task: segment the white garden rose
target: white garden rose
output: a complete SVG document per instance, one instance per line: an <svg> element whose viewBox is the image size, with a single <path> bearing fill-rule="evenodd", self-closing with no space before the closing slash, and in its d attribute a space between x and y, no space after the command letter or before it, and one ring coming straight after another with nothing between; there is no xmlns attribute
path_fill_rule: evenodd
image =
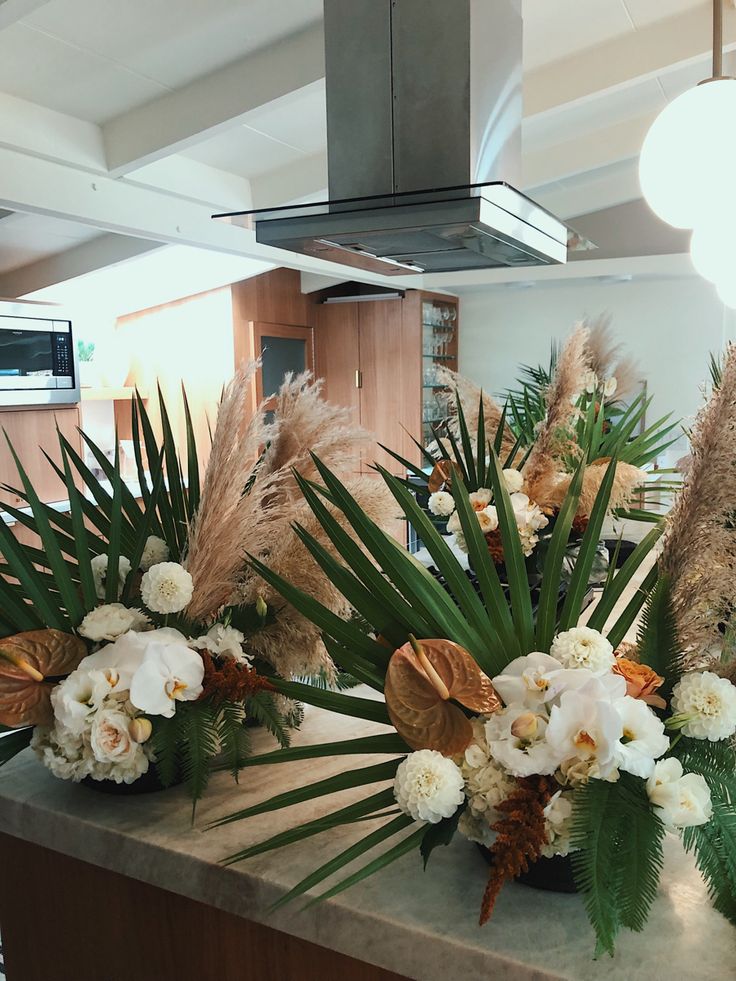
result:
<svg viewBox="0 0 736 981"><path fill-rule="evenodd" d="M169 559L169 549L167 544L164 540L157 536L151 535L146 540L141 559L139 568L144 572L148 571L153 565L165 562Z"/></svg>
<svg viewBox="0 0 736 981"><path fill-rule="evenodd" d="M134 672L130 686L130 701L138 709L148 714L169 717L174 715L177 701L197 700L203 689L204 665L201 656L189 647L186 639L176 631L159 630L140 636L147 637L157 634L159 638L147 644L140 666Z"/></svg>
<svg viewBox="0 0 736 981"><path fill-rule="evenodd" d="M489 505L480 512L478 512L478 516L481 523L481 527L483 530L484 525L489 528L490 531L495 531L498 527L499 524L497 508L493 505ZM484 519L481 519L480 515L484 515Z"/></svg>
<svg viewBox="0 0 736 981"><path fill-rule="evenodd" d="M618 749L617 764L620 769L642 778L649 778L654 770L655 760L669 750L670 741L665 731L664 724L647 704L641 700L627 695L613 702L613 707L621 718L623 733L621 744Z"/></svg>
<svg viewBox="0 0 736 981"><path fill-rule="evenodd" d="M511 468L503 469L503 476L505 485L507 490L510 495L521 492L523 487L524 481L522 473L518 470Z"/></svg>
<svg viewBox="0 0 736 981"><path fill-rule="evenodd" d="M181 612L190 602L193 592L193 581L191 575L180 564L173 562L163 562L152 566L144 575L141 582L141 595L143 602L148 609L161 614L168 614Z"/></svg>
<svg viewBox="0 0 736 981"><path fill-rule="evenodd" d="M139 745L131 736L129 730L131 720L129 716L118 710L101 708L95 715L90 732L90 745L96 760L103 763L119 763L124 765L132 761L139 749Z"/></svg>
<svg viewBox="0 0 736 981"><path fill-rule="evenodd" d="M106 595L106 580L109 558L107 554L100 554L92 558L90 562L93 576L96 594L99 599L105 599ZM118 575L117 598L119 598L122 593L125 581L131 570L131 565L130 561L127 557L120 555L118 561Z"/></svg>
<svg viewBox="0 0 736 981"><path fill-rule="evenodd" d="M212 654L218 654L228 656L241 663L250 662L253 657L245 653L242 646L246 636L240 631L232 627L221 624L214 624L207 633L194 640L190 641L190 646L198 650L207 650Z"/></svg>
<svg viewBox="0 0 736 981"><path fill-rule="evenodd" d="M674 687L671 702L673 717L670 721L671 727L681 728L684 735L694 738L718 741L728 738L736 732L736 687L727 679L719 676L711 671L687 673Z"/></svg>
<svg viewBox="0 0 736 981"><path fill-rule="evenodd" d="M478 490L469 494L469 500L472 508L477 511L481 511L489 505L492 497L492 490L485 488L479 488Z"/></svg>
<svg viewBox="0 0 736 981"><path fill-rule="evenodd" d="M78 634L96 643L103 641L112 641L129 631L145 630L150 624L149 619L137 609L127 608L119 603L113 603L100 606L88 613L78 628Z"/></svg>
<svg viewBox="0 0 736 981"><path fill-rule="evenodd" d="M428 502L429 511L434 515L440 517L450 516L455 509L455 503L451 494L445 491L439 491L430 495Z"/></svg>
<svg viewBox="0 0 736 981"><path fill-rule="evenodd" d="M701 775L692 773L684 774L681 762L673 757L657 762L652 774L647 783L647 793L659 816L668 827L681 828L705 824L711 819L713 811L710 792L706 781Z"/></svg>
<svg viewBox="0 0 736 981"><path fill-rule="evenodd" d="M400 809L414 820L434 824L453 815L464 799L462 774L459 767L451 760L434 750L425 749L411 753L398 767L394 783L394 795Z"/></svg>
<svg viewBox="0 0 736 981"><path fill-rule="evenodd" d="M588 627L580 626L558 634L553 641L549 653L566 668L587 668L595 674L609 673L615 662L613 647L601 633Z"/></svg>

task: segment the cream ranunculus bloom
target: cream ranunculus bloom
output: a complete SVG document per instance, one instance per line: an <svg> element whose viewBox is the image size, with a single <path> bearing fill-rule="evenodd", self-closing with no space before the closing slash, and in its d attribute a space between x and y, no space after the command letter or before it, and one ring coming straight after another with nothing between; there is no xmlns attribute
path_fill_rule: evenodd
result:
<svg viewBox="0 0 736 981"><path fill-rule="evenodd" d="M684 774L681 763L676 758L668 758L657 763L652 774L647 783L647 790L649 798L663 822L669 827L681 828L705 824L711 819L713 811L710 792L706 781L701 775L692 773Z"/></svg>
<svg viewBox="0 0 736 981"><path fill-rule="evenodd" d="M91 559L91 565L95 587L96 594L99 599L105 599L106 595L106 580L109 558L107 554L100 554ZM131 565L130 561L127 557L120 555L118 562L118 568L119 572L118 579L117 596L120 597L126 579L131 570Z"/></svg>
<svg viewBox="0 0 736 981"><path fill-rule="evenodd" d="M145 630L150 624L149 619L139 610L132 608L127 608L119 603L113 603L100 606L88 613L83 620L78 629L80 635L96 643L103 641L113 641L129 631Z"/></svg>
<svg viewBox="0 0 736 981"><path fill-rule="evenodd" d="M148 571L153 565L165 562L169 559L169 550L168 546L164 540L157 536L152 535L147 538L141 558L140 565L140 569L144 572Z"/></svg>
<svg viewBox="0 0 736 981"><path fill-rule="evenodd" d="M521 492L523 487L524 481L522 473L518 470L511 468L503 469L503 476L506 487L510 495Z"/></svg>
<svg viewBox="0 0 736 981"><path fill-rule="evenodd" d="M434 515L440 517L450 516L455 509L455 504L454 499L451 494L445 491L439 491L430 495L428 502L429 511Z"/></svg>
<svg viewBox="0 0 736 981"><path fill-rule="evenodd" d="M188 605L192 597L193 589L193 583L191 575L180 564L173 562L163 562L152 566L144 575L141 582L141 595L144 605L155 613L168 614L180 612Z"/></svg>
<svg viewBox="0 0 736 981"><path fill-rule="evenodd" d="M188 701L197 699L201 693L204 674L204 666L201 656L190 648L183 636L179 634L180 638L162 638L156 642L148 645L142 662L134 673L130 687L130 700L135 707L148 714L169 717L174 715L177 701ZM156 631L159 635L165 631Z"/></svg>

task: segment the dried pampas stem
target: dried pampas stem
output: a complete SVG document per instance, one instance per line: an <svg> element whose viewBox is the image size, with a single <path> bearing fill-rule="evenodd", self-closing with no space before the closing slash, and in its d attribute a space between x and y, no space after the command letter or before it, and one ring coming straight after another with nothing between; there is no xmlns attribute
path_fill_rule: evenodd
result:
<svg viewBox="0 0 736 981"><path fill-rule="evenodd" d="M586 357L590 368L601 381L612 377L616 377L616 388L613 398L618 399L624 398L636 390L639 373L633 358L621 356L621 345L616 343L611 335L611 316L602 315L593 321L584 320L584 325L589 331L586 347Z"/></svg>
<svg viewBox="0 0 736 981"><path fill-rule="evenodd" d="M524 469L525 486L528 494L535 501L541 500L542 486L548 485L553 475L561 469L558 462L565 454L576 455L579 451L573 432L576 411L575 400L580 391L583 377L590 368L587 346L591 330L583 324L579 324L566 342L557 361L552 382L546 396L547 413Z"/></svg>
<svg viewBox="0 0 736 981"><path fill-rule="evenodd" d="M456 393L461 405L471 439L475 439L478 427L480 399L482 395L483 403L484 425L488 441L492 443L503 418L503 409L495 399L467 378L443 365L435 365L435 376L438 384L444 385ZM509 427L504 424L500 456L503 460L510 454L515 444L515 438ZM459 439L460 435L458 421L457 402L454 396L450 403L450 417L448 421L453 437Z"/></svg>
<svg viewBox="0 0 736 981"><path fill-rule="evenodd" d="M730 345L725 356L722 381L698 415L691 434L691 461L681 490L670 513L660 569L670 579L673 603L681 643L688 652L691 665L697 665L707 652L722 645L721 625L733 618L736 568L736 346Z"/></svg>

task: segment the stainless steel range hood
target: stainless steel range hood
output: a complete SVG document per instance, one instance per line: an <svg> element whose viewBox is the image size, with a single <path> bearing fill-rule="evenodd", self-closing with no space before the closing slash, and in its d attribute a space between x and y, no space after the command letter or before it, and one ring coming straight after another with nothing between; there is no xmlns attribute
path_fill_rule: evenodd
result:
<svg viewBox="0 0 736 981"><path fill-rule="evenodd" d="M522 0L324 0L325 24L329 202L214 216L254 228L260 243L384 274L398 274L565 263L567 256L568 227L511 186L520 179Z"/></svg>

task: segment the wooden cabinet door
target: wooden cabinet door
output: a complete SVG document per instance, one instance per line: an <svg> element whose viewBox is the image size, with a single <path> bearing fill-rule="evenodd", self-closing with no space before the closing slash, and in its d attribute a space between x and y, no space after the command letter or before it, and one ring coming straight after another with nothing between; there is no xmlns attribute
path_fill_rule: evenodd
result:
<svg viewBox="0 0 736 981"><path fill-rule="evenodd" d="M412 324L406 322L402 299L363 303L359 305L360 331L360 367L362 384L360 390L361 424L377 436L377 441L365 455L366 465L377 462L394 474L404 475L404 469L396 460L378 446L379 442L412 459L415 454L407 444L409 438L404 430L416 435L421 393L421 353L416 341Z"/></svg>
<svg viewBox="0 0 736 981"><path fill-rule="evenodd" d="M65 486L57 476L41 451L45 450L57 465L61 464L56 426L76 450L81 453L81 440L76 428L79 424L79 412L77 406L53 409L48 408L4 411L0 414L0 422L5 429L40 499L45 502L55 502L66 498ZM21 484L7 442L3 438L0 442L0 482L16 487ZM0 500L15 506L26 505L17 496L0 491Z"/></svg>

